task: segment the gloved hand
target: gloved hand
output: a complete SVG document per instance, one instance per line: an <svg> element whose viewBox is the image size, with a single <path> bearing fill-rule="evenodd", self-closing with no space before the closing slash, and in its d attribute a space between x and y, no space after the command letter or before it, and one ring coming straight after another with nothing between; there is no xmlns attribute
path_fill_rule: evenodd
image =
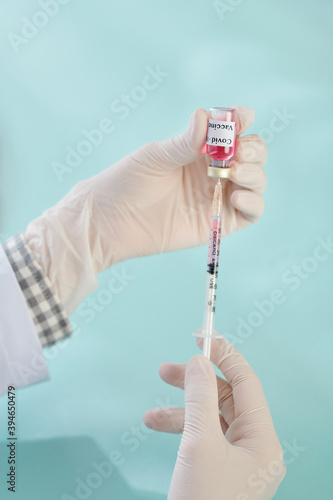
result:
<svg viewBox="0 0 333 500"><path fill-rule="evenodd" d="M240 353L222 337L212 341L211 359L226 377L227 381L216 376L211 362L203 356L199 355L191 359L187 366L165 363L160 366L160 375L163 380L176 387L185 388L185 410L180 408L156 408L145 413L144 422L150 428L160 431L175 433L183 432L167 500L271 500L285 474L285 467L282 456L282 449L275 432L271 417L259 379ZM197 342L202 348L202 338Z"/></svg>
<svg viewBox="0 0 333 500"><path fill-rule="evenodd" d="M90 179L80 182L56 205L43 213L40 217L29 224L25 234L26 240L42 268L52 283L68 314L72 313L87 294L97 287L96 274L118 262L130 258L206 244L209 237L209 222L213 190L216 180L207 177L206 169L210 158L204 154L209 112L198 108L191 117L188 131L170 140L149 143ZM264 140L254 134L237 138L235 160L231 163L232 169L231 179L226 181L224 205L223 236L246 226L260 218L264 206L261 194L265 190L266 178L262 165L266 160L267 151ZM254 118L254 111L248 108L237 106L237 131L242 134L251 124Z"/></svg>

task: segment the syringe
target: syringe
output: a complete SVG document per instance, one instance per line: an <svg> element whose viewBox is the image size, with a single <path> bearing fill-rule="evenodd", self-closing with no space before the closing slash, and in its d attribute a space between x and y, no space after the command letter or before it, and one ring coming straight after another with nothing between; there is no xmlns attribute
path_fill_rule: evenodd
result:
<svg viewBox="0 0 333 500"><path fill-rule="evenodd" d="M222 197L222 185L219 178L215 188L211 212L211 220L209 246L207 269L207 277L206 292L204 316L202 334L203 340L203 353L209 360L210 356L211 346L211 341L214 336L214 320L217 286L221 234L222 224L222 206L223 202Z"/></svg>
<svg viewBox="0 0 333 500"><path fill-rule="evenodd" d="M203 354L210 359L211 343L212 339L219 336L214 334L214 321L219 261L220 245L222 222L222 207L223 203L221 178L226 179L230 178L231 170L229 163L230 159L234 156L236 144L236 110L232 108L217 107L209 109L209 119L206 142L207 146L207 154L210 156L211 162L207 169L207 176L218 179L215 189L211 213L211 219L209 248L207 270L207 278L205 306L202 334L196 336L203 337Z"/></svg>

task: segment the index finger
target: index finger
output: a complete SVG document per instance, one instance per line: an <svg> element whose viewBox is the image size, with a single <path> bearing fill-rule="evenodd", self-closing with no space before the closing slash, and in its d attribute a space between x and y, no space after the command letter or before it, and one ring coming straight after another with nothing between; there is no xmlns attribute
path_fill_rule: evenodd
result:
<svg viewBox="0 0 333 500"><path fill-rule="evenodd" d="M221 371L226 378L233 390L235 418L245 413L264 409L269 411L263 390L260 382L257 376L245 359L222 335L220 339L212 339L211 348L211 360ZM202 339L198 337L198 344L200 348L202 344Z"/></svg>

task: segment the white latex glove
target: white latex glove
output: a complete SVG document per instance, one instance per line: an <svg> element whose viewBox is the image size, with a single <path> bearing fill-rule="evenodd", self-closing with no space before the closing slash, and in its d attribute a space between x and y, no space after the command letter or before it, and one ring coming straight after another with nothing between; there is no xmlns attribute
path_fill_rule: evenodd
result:
<svg viewBox="0 0 333 500"><path fill-rule="evenodd" d="M96 274L118 262L130 258L191 247L208 243L210 211L215 180L207 177L208 156L204 154L209 112L198 108L191 117L188 131L170 140L149 143L95 176L79 183L56 205L43 213L40 217L29 224L25 234L27 242L55 288L68 314L72 313L87 294L97 287ZM266 162L267 150L264 140L254 134L237 138L235 159L232 163L232 176L226 183L224 204L223 237L260 219L264 206L262 195L266 185L266 176L262 165ZM243 133L253 122L254 111L239 105L237 111L237 134Z"/></svg>
<svg viewBox="0 0 333 500"><path fill-rule="evenodd" d="M150 410L144 415L144 421L148 427L160 431L183 434L167 500L271 500L285 474L285 467L282 456L282 448L278 440L260 381L249 365L238 351L223 338L212 341L211 359L226 377L227 381L216 376L211 362L203 356L199 355L191 359L188 365L162 364L160 368L160 375L163 380L176 387L185 388L185 411L181 408L158 408ZM202 346L202 338L197 342Z"/></svg>

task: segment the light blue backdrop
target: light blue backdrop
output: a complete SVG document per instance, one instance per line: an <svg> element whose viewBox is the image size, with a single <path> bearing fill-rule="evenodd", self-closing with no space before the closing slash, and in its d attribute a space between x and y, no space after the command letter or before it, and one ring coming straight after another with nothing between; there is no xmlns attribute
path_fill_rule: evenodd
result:
<svg viewBox="0 0 333 500"><path fill-rule="evenodd" d="M38 1L0 2L1 32L0 69L1 238L25 229L28 222L57 201L78 181L95 174L146 142L173 136L186 129L189 116L196 107L229 106L239 103L255 108L257 114L251 133L262 133L269 145L268 180L265 215L259 224L223 240L223 257L216 323L218 331L230 336L260 376L289 465L287 474L276 499L328 500L332 498L332 334L332 248L323 261L313 258L320 237L325 241L333 236L332 219L332 68L331 63L333 3L329 1L309 1L225 0L218 9L212 1L64 1L45 16ZM16 499L32 500L80 498L75 493L76 484L94 481L94 462L123 457L110 475L95 490L80 489L81 498L106 499L166 498L180 437L144 432L141 422L144 411L152 406L183 404L183 392L166 386L157 377L161 361L185 362L198 351L191 333L201 325L204 294L207 247L120 263L115 270L128 275L121 292L105 305L99 290L94 295L101 310L92 318L74 314L75 338L47 352L52 380L18 392L19 465ZM113 119L116 131L108 135L59 180L54 171L55 162L64 162L67 147L75 148L84 137L83 130L95 128L103 117ZM150 90L124 120L114 109L121 94L130 92L143 81L148 66L167 73L155 90ZM255 321L258 303L268 299L274 289L280 289L284 300L243 339L238 332L240 321ZM0 497L6 497L3 475L6 470L5 399L0 402L1 439L0 462ZM114 269L100 275L101 289L106 289ZM301 265L304 278L292 279L294 266ZM37 31L28 21L39 25Z"/></svg>

